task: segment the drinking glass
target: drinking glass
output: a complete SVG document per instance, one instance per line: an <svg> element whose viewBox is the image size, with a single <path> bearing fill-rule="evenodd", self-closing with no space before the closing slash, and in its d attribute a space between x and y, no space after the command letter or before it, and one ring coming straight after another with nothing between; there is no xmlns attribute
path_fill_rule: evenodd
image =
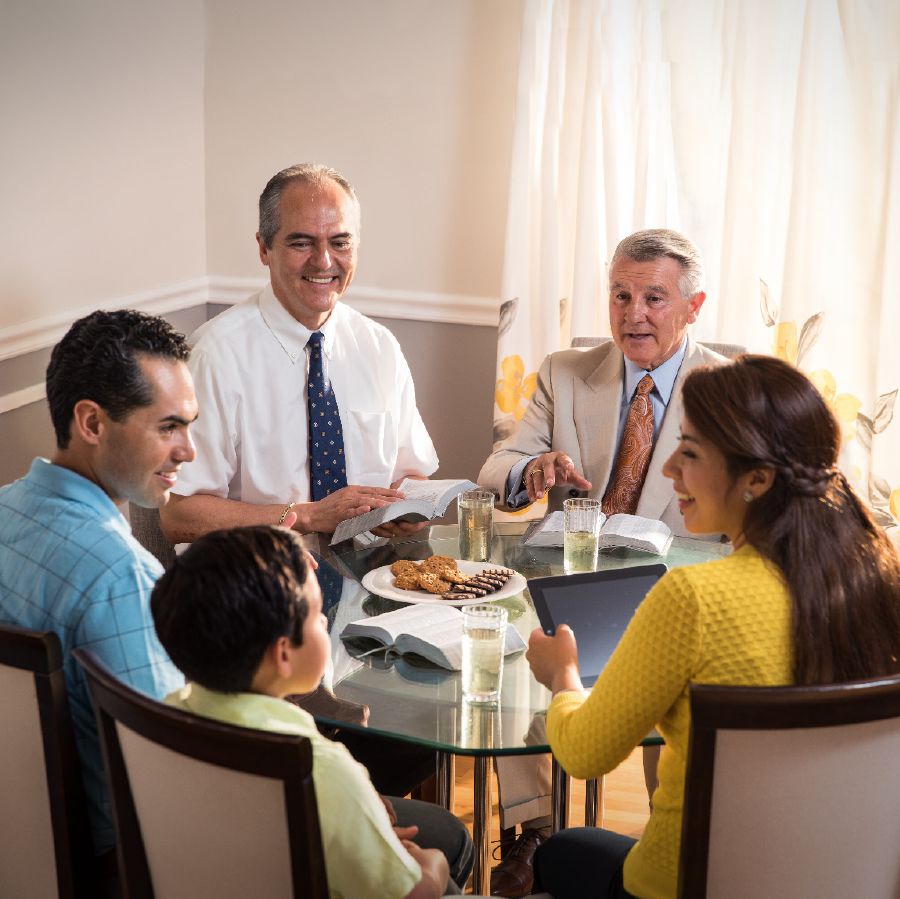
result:
<svg viewBox="0 0 900 899"><path fill-rule="evenodd" d="M483 562L489 561L491 551L493 510L495 498L493 492L482 490L472 490L462 493L458 498L459 545L460 559Z"/></svg>
<svg viewBox="0 0 900 899"><path fill-rule="evenodd" d="M463 699L471 703L495 703L499 698L502 675L507 619L507 610L497 605L474 605L463 608L462 681Z"/></svg>
<svg viewBox="0 0 900 899"><path fill-rule="evenodd" d="M564 501L564 569L567 574L573 573L595 571L597 559L601 509L600 501L584 498L574 498Z"/></svg>

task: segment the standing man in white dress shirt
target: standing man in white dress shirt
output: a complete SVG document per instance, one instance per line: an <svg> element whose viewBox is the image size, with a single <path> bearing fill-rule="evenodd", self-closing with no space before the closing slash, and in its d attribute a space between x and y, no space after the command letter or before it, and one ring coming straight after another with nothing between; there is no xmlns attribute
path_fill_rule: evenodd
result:
<svg viewBox="0 0 900 899"><path fill-rule="evenodd" d="M188 542L211 530L241 525L289 523L295 515L294 528L302 532L331 532L342 521L401 498L395 487L405 477L426 477L435 471L439 460L417 409L412 378L398 342L387 329L338 301L351 284L356 269L360 227L360 206L352 185L337 172L324 166L303 164L286 169L271 178L260 198L259 253L272 281L263 291L204 324L192 337L191 367L202 412L194 430L197 461L183 470L178 491L161 517L164 532L172 543ZM341 483L325 497L315 498L311 484L307 384L314 355L325 364L318 369L337 406L345 464L337 473ZM388 523L375 531L384 537L419 529L420 524ZM321 351L307 346L318 331Z"/></svg>

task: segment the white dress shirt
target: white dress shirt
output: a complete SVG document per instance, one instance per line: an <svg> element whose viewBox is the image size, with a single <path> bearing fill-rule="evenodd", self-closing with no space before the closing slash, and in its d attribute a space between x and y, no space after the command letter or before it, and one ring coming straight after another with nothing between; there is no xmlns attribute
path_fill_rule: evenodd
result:
<svg viewBox="0 0 900 899"><path fill-rule="evenodd" d="M207 494L259 504L310 501L307 404L308 340L311 332L290 316L269 287L204 324L190 337L194 348L189 362L201 414L191 430L197 451L196 460L181 469L177 491L179 495ZM411 373L396 339L387 329L339 302L322 328L326 375L331 381L340 410L349 484L386 487L410 472L432 475L438 464L434 447L417 409Z"/></svg>

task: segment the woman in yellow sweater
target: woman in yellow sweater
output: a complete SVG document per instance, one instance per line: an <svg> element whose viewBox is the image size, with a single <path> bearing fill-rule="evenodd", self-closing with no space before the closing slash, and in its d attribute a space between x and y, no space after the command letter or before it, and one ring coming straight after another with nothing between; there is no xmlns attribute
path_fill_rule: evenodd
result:
<svg viewBox="0 0 900 899"><path fill-rule="evenodd" d="M671 897L676 895L689 719L688 688L693 683L748 685L821 684L900 671L900 563L893 546L837 468L840 428L812 383L795 368L768 356L743 356L731 365L694 371L684 380L681 442L663 470L672 480L687 529L695 533L723 532L730 538L735 551L725 559L670 571L646 597L590 694L581 689L574 635L563 625L552 638L535 629L527 655L536 678L554 693L546 723L553 753L567 772L579 778L595 778L615 768L655 725L665 740L651 817L640 841L597 828L575 828L558 833L538 850L535 860L535 885L558 899L570 897Z"/></svg>

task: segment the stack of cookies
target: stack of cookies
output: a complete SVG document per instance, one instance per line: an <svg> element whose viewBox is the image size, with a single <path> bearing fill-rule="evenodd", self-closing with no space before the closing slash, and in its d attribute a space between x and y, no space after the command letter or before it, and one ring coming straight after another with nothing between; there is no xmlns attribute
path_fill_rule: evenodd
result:
<svg viewBox="0 0 900 899"><path fill-rule="evenodd" d="M467 576L459 571L456 560L447 556L433 556L419 563L408 560L400 560L390 566L391 573L395 576L394 587L405 590L424 590L448 600L461 600L484 597L502 588L515 572L505 568L487 569L475 575Z"/></svg>

